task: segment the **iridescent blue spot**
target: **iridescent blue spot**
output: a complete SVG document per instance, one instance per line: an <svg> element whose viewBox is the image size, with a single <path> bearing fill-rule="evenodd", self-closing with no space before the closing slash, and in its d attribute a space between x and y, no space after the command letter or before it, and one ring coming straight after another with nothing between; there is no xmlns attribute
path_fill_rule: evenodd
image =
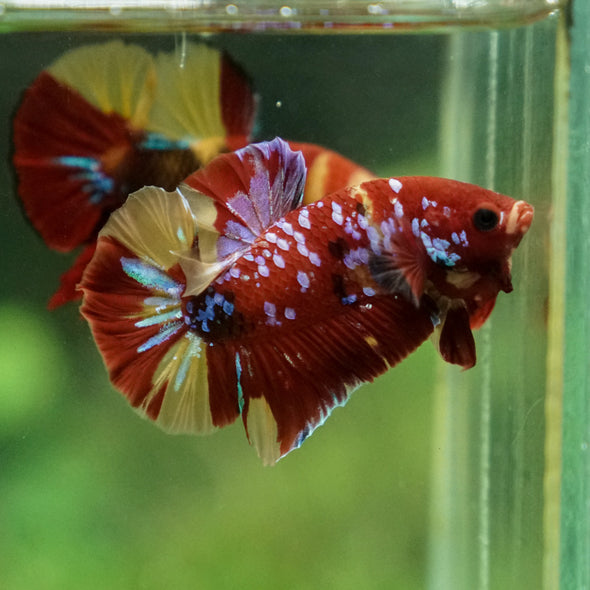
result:
<svg viewBox="0 0 590 590"><path fill-rule="evenodd" d="M114 183L113 179L106 175L102 169L99 161L91 157L73 156L61 156L51 160L58 165L80 170L71 176L72 180L82 181L83 183L81 190L89 195L89 199L92 204L98 204L104 197L108 193L112 192L114 188Z"/></svg>
<svg viewBox="0 0 590 590"><path fill-rule="evenodd" d="M179 309L173 310L166 313L157 313L153 316L149 316L135 323L135 326L140 328L168 322L168 321L173 320L182 320L182 311Z"/></svg>
<svg viewBox="0 0 590 590"><path fill-rule="evenodd" d="M420 228L419 221L417 218L413 218L415 219L412 219L412 231L414 235L414 236L419 237L420 235Z"/></svg>
<svg viewBox="0 0 590 590"><path fill-rule="evenodd" d="M426 251L429 256L435 263L443 265L447 267L453 267L458 260L460 260L460 256L455 253L449 253L448 249L451 243L446 240L438 238L431 239L428 235L423 232L421 232L420 236L425 247Z"/></svg>
<svg viewBox="0 0 590 590"><path fill-rule="evenodd" d="M201 343L200 339L190 332L188 332L185 337L190 339L190 343L185 351L174 381L174 390L177 392L185 380L192 361L195 357L200 358L201 352Z"/></svg>
<svg viewBox="0 0 590 590"><path fill-rule="evenodd" d="M236 352L235 359L236 372L238 395L238 406L240 414L242 413L244 405L244 397L241 382L242 369L239 354Z"/></svg>
<svg viewBox="0 0 590 590"><path fill-rule="evenodd" d="M355 294L351 294L341 299L342 304L347 305L355 303L357 300L357 295Z"/></svg>
<svg viewBox="0 0 590 590"><path fill-rule="evenodd" d="M225 315L231 316L234 310L234 305L228 301L224 301L222 307L223 311L227 314Z"/></svg>
<svg viewBox="0 0 590 590"><path fill-rule="evenodd" d="M183 286L170 278L167 274L151 265L138 259L121 257L121 262L122 268L125 274L146 288L166 293L171 296L179 298L183 290Z"/></svg>
<svg viewBox="0 0 590 590"><path fill-rule="evenodd" d="M143 344L137 348L137 352L141 353L161 344L167 340L179 330L182 326L182 322L173 322L173 323L163 326L158 333L154 336L150 338Z"/></svg>
<svg viewBox="0 0 590 590"><path fill-rule="evenodd" d="M162 135L154 132L150 132L145 139L141 142L140 147L144 149L158 150L190 149L190 143L184 140L171 140Z"/></svg>
<svg viewBox="0 0 590 590"><path fill-rule="evenodd" d="M183 230L181 229L183 228L178 228L176 234L179 241L186 244L187 242L187 240Z"/></svg>
<svg viewBox="0 0 590 590"><path fill-rule="evenodd" d="M144 304L155 308L156 312L160 313L159 312L164 309L171 306L177 306L179 302L175 299L166 297L159 297L148 297L144 299Z"/></svg>
<svg viewBox="0 0 590 590"><path fill-rule="evenodd" d="M98 170L100 166L99 162L95 159L90 157L76 156L63 156L54 158L54 162L64 166L84 169L93 171Z"/></svg>

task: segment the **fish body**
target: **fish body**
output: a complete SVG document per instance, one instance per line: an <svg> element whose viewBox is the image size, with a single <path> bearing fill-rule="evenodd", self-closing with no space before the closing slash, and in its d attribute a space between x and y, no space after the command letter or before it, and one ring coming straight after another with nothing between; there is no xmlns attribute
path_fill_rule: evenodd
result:
<svg viewBox="0 0 590 590"><path fill-rule="evenodd" d="M258 98L247 75L228 55L204 44L188 43L182 56L163 52L154 57L140 46L114 41L78 47L67 52L40 74L25 93L16 113L13 126L14 155L13 161L18 183L17 191L29 219L49 247L64 252L83 247L72 268L62 276L61 286L49 302L50 309L82 296L76 288L88 258L94 250L97 235L111 213L122 205L129 194L151 184L171 191L193 171L209 163L215 156L244 147L250 142L257 111ZM336 153L312 144L298 144L309 166L310 189L305 192L309 200L315 200L334 190L372 177L370 172Z"/></svg>
<svg viewBox="0 0 590 590"><path fill-rule="evenodd" d="M137 410L170 432L206 433L242 417L249 439L265 463L271 464L298 446L358 387L402 360L432 334L444 359L467 368L475 364L475 347L471 331L486 320L500 290L511 291L510 256L531 223L533 212L530 205L475 186L444 179L414 177L378 179L340 190L304 206L305 158L278 139L222 155L188 177L175 193L148 186L132 196L111 217L100 234L95 254L80 283L84 294L82 313L88 320L112 380Z"/></svg>

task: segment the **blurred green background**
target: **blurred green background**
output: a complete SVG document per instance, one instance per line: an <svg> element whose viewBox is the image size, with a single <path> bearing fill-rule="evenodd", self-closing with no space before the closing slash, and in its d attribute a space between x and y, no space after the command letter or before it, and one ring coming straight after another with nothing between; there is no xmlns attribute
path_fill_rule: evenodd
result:
<svg viewBox="0 0 590 590"><path fill-rule="evenodd" d="M430 343L388 374L359 390L305 445L272 468L263 468L238 423L208 438L171 437L136 416L110 384L92 339L74 304L50 313L44 306L74 257L49 251L23 217L16 199L9 161L11 118L22 93L39 71L72 46L111 38L104 34L38 34L10 34L0 38L3 90L0 94L0 148L4 163L0 168L2 279L0 293L0 588L10 590L87 588L335 588L425 588L426 572L429 472L432 449L432 389L436 359ZM214 45L227 48L251 75L262 100L257 137L282 137L320 143L342 152L381 174L439 174L439 103L445 37L434 35L398 36L322 36L239 35L208 38ZM149 49L171 49L180 37L129 36Z"/></svg>

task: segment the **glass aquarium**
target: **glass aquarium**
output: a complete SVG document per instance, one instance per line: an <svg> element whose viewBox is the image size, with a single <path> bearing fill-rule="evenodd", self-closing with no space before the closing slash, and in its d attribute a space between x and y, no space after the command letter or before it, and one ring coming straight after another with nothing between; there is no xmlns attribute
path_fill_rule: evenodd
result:
<svg viewBox="0 0 590 590"><path fill-rule="evenodd" d="M407 590L575 589L590 586L588 419L590 322L587 309L588 231L584 200L590 187L590 116L582 105L589 96L590 12L584 2L432 0L230 3L213 0L194 2L5 2L0 5L0 47L3 90L0 96L3 212L0 217L4 275L0 292L0 586L6 590L84 588L391 588ZM430 341L372 383L365 384L300 448L272 467L263 467L237 423L208 437L170 436L136 415L112 386L77 300L47 310L47 303L81 250L62 252L49 248L28 221L17 191L13 121L25 92L40 74L72 49L117 40L142 48L152 57L165 51L181 70L188 45L199 42L225 52L247 77L258 98L251 140L285 139L316 144L339 153L379 177L420 175L445 177L473 183L533 204L535 222L512 258L513 293L501 293L491 317L476 334L477 366L466 371L442 362Z"/></svg>

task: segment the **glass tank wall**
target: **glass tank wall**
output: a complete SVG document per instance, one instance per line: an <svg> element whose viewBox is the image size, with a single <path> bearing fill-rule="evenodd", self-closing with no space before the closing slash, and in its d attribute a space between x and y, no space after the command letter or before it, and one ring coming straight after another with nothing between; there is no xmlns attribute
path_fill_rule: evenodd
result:
<svg viewBox="0 0 590 590"><path fill-rule="evenodd" d="M0 18L0 69L3 73L0 190L4 204L0 222L4 275L0 295L0 587L5 588L225 588L399 588L405 590L575 589L588 585L587 440L588 396L587 232L584 205L589 186L587 89L590 16L582 1L573 5L572 87L569 75L570 41L566 7L553 2L358 2L276 3L178 2L164 10L159 3L113 3L51 10L5 1ZM501 294L489 321L476 335L478 363L468 372L443 364L429 342L395 368L362 389L299 449L271 468L263 468L238 424L206 438L170 437L136 416L112 386L76 303L49 312L45 305L74 256L49 250L23 217L11 164L12 118L25 90L42 70L71 48L118 38L149 50L182 53L187 41L201 41L228 52L250 77L259 97L254 140L280 137L327 146L382 176L414 174L451 177L505 193L535 205L535 220L513 258L513 293Z"/></svg>

